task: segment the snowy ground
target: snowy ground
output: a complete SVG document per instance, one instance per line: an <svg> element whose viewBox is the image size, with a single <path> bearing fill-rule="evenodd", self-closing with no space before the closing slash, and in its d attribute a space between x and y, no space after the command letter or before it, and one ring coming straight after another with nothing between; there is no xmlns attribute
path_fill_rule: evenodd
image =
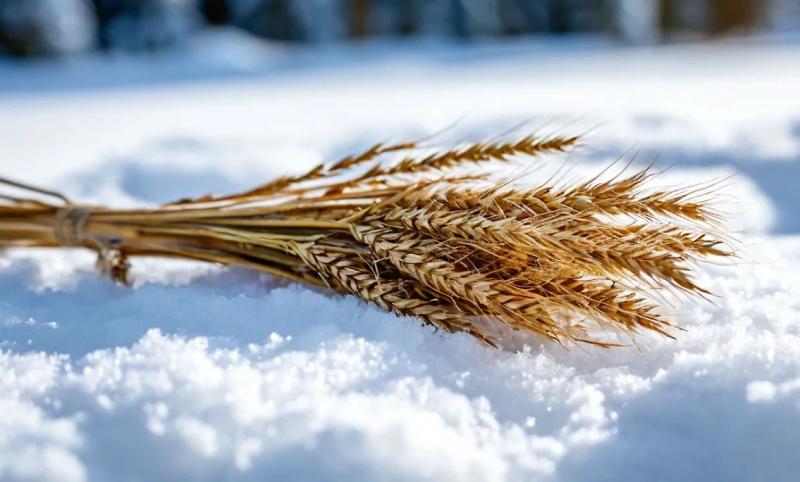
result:
<svg viewBox="0 0 800 482"><path fill-rule="evenodd" d="M724 203L747 254L740 266L704 268L699 277L719 298L715 304L690 299L674 307L674 317L688 330L675 341L648 336L640 349L568 351L534 342L520 354L490 350L463 336L441 336L409 319L398 319L355 302L235 269L149 260L135 264L136 289L120 288L94 274L91 254L12 251L0 258L0 480L563 480L797 480L800 412L800 192L800 43L771 40L630 50L583 41L502 43L470 47L369 45L312 52L269 49L222 35L201 40L193 51L155 59L82 60L60 64L19 65L0 61L0 174L62 187L79 199L116 204L154 203L194 194L235 189L385 140L417 137L461 121L442 135L445 140L484 138L528 120L533 128L591 130L593 148L573 156L581 173L636 147L645 162L658 152L662 166L673 165L667 180L689 182L737 173Z"/></svg>

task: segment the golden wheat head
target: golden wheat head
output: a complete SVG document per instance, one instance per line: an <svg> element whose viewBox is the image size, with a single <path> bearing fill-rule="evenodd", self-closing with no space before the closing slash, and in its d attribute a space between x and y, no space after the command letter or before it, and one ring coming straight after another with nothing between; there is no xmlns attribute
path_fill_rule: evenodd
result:
<svg viewBox="0 0 800 482"><path fill-rule="evenodd" d="M360 154L315 167L300 175L283 177L238 194L183 200L152 209L116 209L76 204L59 193L0 178L0 248L80 246L96 251L101 269L123 284L128 282L129 259L139 256L173 257L242 266L351 295L398 315L413 316L446 332L465 332L494 347L503 343L503 335L486 327L498 323L507 330L534 333L559 343L582 342L613 346L602 334L610 330L630 334L645 330L671 336L671 325L658 310L655 293L663 290L704 295L709 293L692 280L692 268L709 257L731 256L731 250L715 236L717 216L699 190L659 191L648 188L653 172L648 169L606 180L595 177L573 185L517 187L507 180L492 180L492 163L507 163L567 151L580 143L577 136L527 137L510 141L493 141L420 154L419 143L377 144Z"/></svg>

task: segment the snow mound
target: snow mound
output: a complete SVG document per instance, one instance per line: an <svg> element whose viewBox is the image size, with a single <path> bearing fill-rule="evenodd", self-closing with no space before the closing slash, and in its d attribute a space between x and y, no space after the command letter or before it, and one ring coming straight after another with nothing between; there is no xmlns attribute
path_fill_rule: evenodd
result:
<svg viewBox="0 0 800 482"><path fill-rule="evenodd" d="M439 336L411 319L399 319L346 298L333 297L294 285L264 288L264 279L246 272L205 270L188 263L169 267L167 279L146 281L131 292L85 274L72 286L43 288L32 260L22 253L0 270L0 284L10 296L0 304L0 321L6 342L0 360L0 454L0 479L14 480L105 480L123 474L150 480L262 480L266 478L302 480L586 480L673 480L685 477L736 480L744 470L772 480L790 480L800 464L772 450L800 442L791 421L800 419L800 333L796 314L800 298L798 239L766 240L775 256L758 264L703 270L701 281L721 297L719 306L696 300L685 305L676 316L687 331L676 341L650 336L640 340L642 350L567 350L534 341L519 354L486 349L466 336ZM748 436L759 437L760 456L754 458Z"/></svg>

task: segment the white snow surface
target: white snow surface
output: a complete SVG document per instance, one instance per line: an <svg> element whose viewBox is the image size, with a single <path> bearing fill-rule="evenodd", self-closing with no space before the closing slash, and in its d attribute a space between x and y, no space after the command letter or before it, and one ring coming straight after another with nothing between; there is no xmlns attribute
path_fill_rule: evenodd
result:
<svg viewBox="0 0 800 482"><path fill-rule="evenodd" d="M642 164L659 153L659 167L673 166L658 182L683 185L733 175L720 199L745 252L736 266L703 266L697 279L717 295L712 301L680 298L664 310L685 329L675 340L645 335L636 348L567 350L531 337L519 352L490 350L464 335L445 335L357 302L243 270L176 261L140 260L134 266L135 288L122 288L96 275L89 252L14 250L0 256L0 481L334 480L545 481L795 480L800 470L800 248L797 182L800 171L800 45L784 39L636 49L577 42L525 41L484 45L347 46L318 53L259 47L224 36L197 40L203 52L176 52L181 59L85 59L64 64L0 65L0 173L40 184L58 185L80 200L121 205L150 204L185 196L243 188L275 174L293 172L380 141L418 137L459 122L439 136L445 142L488 138L527 120L540 131L590 130L591 147L568 156L569 177L593 174L620 155L635 149ZM536 183L538 170L525 179Z"/></svg>

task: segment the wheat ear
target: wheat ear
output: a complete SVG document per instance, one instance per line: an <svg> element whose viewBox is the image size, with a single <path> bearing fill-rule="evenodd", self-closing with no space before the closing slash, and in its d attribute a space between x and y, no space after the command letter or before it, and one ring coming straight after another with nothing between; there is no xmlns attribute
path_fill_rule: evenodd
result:
<svg viewBox="0 0 800 482"><path fill-rule="evenodd" d="M612 330L627 334L649 331L672 337L673 325L659 310L654 293L670 290L702 296L709 293L692 279L693 268L707 258L732 256L733 250L717 237L719 216L707 201L713 185L673 190L650 190L653 172L647 169L602 181L597 176L576 184L559 185L549 182L525 189L506 179L491 179L491 161L511 163L548 153L559 153L579 145L580 139L570 136L542 138L528 136L512 141L494 141L419 155L419 143L377 144L361 154L317 166L301 175L284 177L238 194L190 199L154 208L126 209L79 205L57 192L0 177L0 248L28 247L81 247L97 251L100 269L118 281L127 284L129 262L140 256L172 257L246 267L294 281L328 287L399 315L415 317L445 332L465 332L491 346L503 346L503 330L493 330L492 325L541 336L567 346L575 341L614 347L604 334ZM404 156L397 162L385 162L384 156Z"/></svg>

